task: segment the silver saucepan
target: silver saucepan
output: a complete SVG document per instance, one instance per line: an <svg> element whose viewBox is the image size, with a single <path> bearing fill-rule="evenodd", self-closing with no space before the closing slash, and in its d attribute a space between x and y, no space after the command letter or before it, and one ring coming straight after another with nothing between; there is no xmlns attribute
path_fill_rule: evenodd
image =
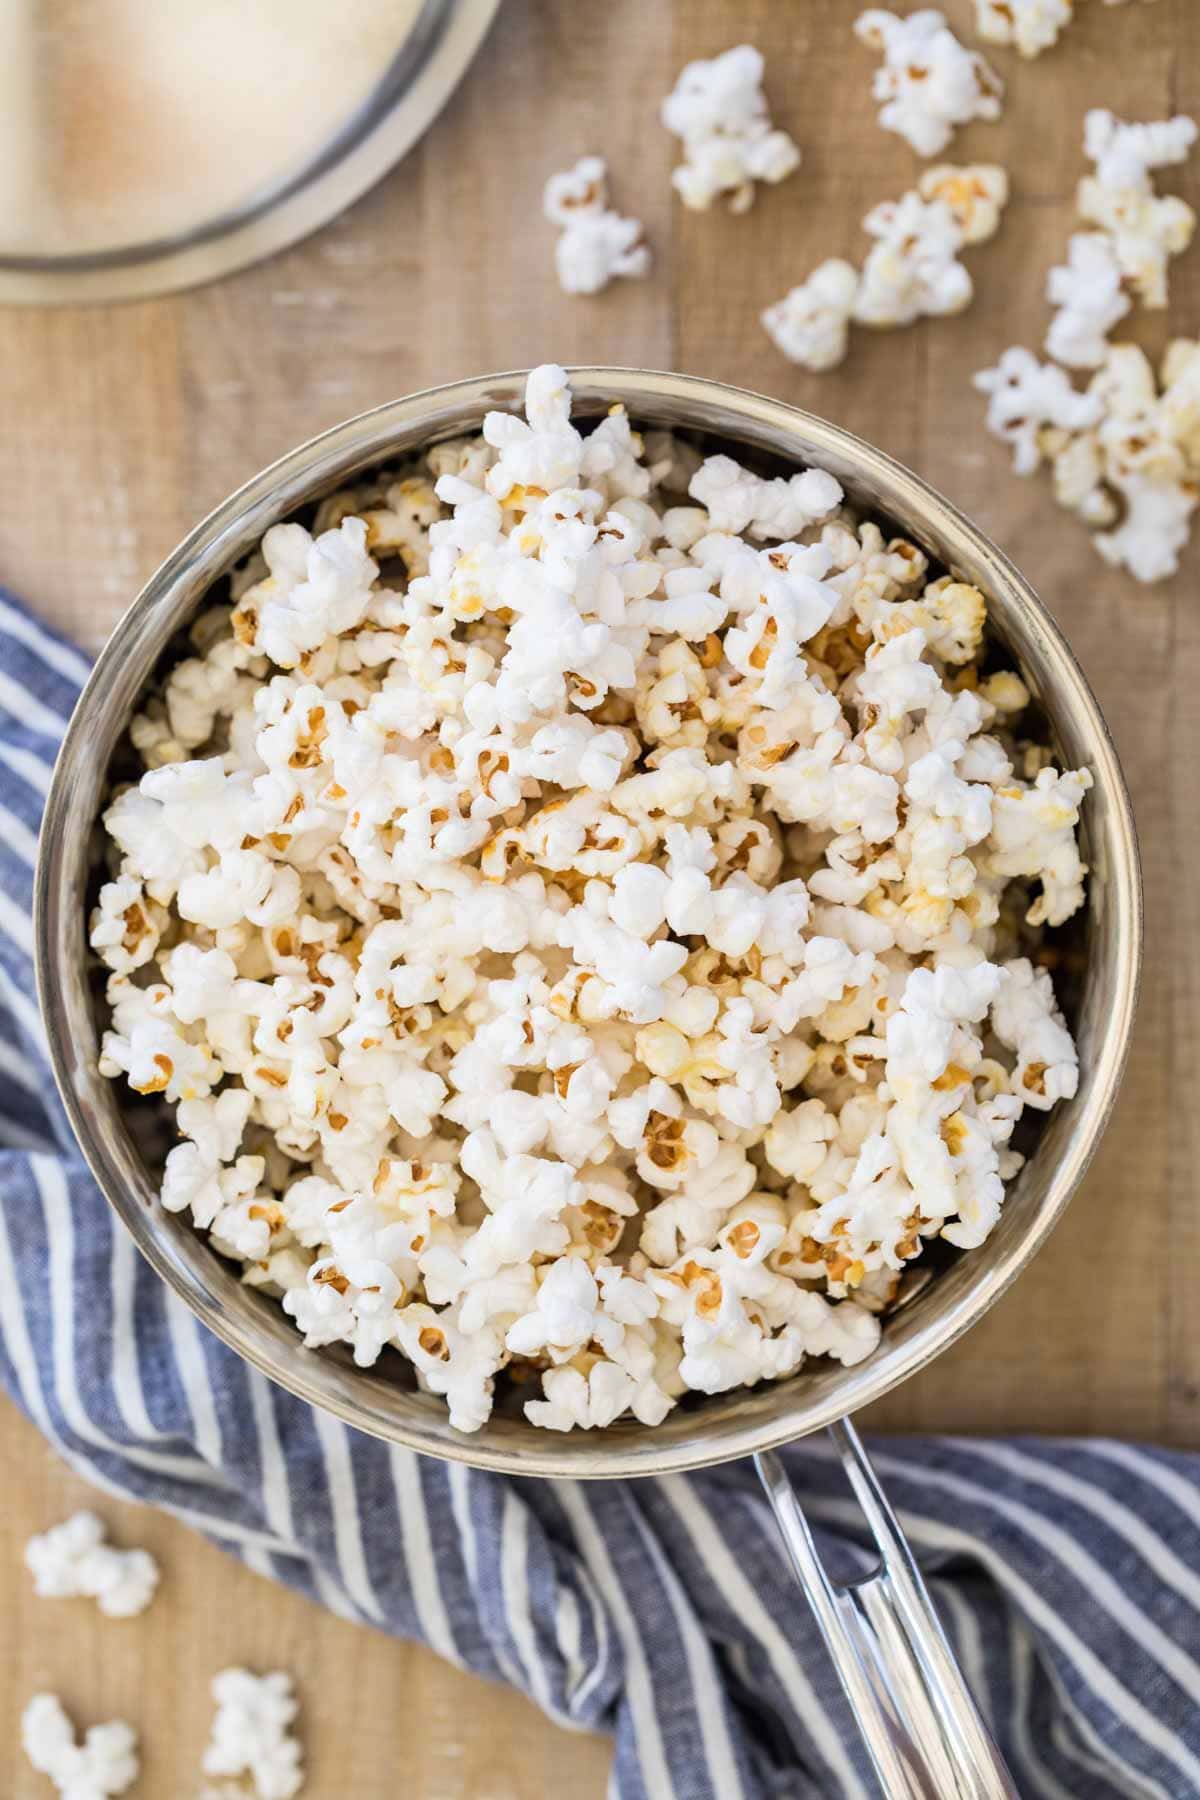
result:
<svg viewBox="0 0 1200 1800"><path fill-rule="evenodd" d="M167 1213L120 1110L117 1088L97 1073L97 1023L85 944L86 888L94 873L95 831L113 755L158 658L216 581L277 521L378 464L442 439L476 431L489 408L520 410L523 373L469 379L392 402L337 427L283 457L218 507L162 565L116 628L88 681L66 735L47 802L36 885L36 944L41 998L55 1074L78 1140L100 1187L150 1263L216 1335L290 1392L363 1430L416 1451L511 1475L591 1479L665 1475L752 1455L889 1798L1013 1795L1012 1782L971 1700L910 1553L848 1418L947 1348L995 1302L1044 1242L1085 1170L1113 1105L1129 1042L1140 964L1142 921L1137 847L1126 788L1108 730L1076 661L1037 596L1000 551L946 501L903 467L837 427L774 400L698 378L639 370L584 368L571 376L577 417L595 417L620 400L639 424L684 429L712 447L787 468L815 464L833 473L863 512L893 523L956 577L979 585L988 597L992 630L1019 664L1067 766L1088 765L1096 780L1085 810L1085 854L1091 866L1083 979L1072 1013L1082 1063L1078 1095L1052 1112L988 1242L926 1276L916 1264L874 1356L854 1368L815 1362L784 1381L682 1404L655 1430L625 1422L588 1435L542 1433L517 1416L496 1416L471 1437L451 1430L442 1402L419 1392L404 1371L359 1371L337 1352L306 1352L279 1306L248 1288L181 1216ZM880 1551L878 1571L846 1590L827 1578L775 1450L819 1428L830 1428Z"/></svg>

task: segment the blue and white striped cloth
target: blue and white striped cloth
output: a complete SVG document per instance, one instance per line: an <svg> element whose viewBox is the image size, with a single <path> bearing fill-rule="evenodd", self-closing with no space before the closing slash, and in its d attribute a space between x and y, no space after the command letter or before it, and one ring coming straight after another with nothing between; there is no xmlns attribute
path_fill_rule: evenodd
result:
<svg viewBox="0 0 1200 1800"><path fill-rule="evenodd" d="M210 1336L143 1264L84 1169L48 1078L34 991L29 914L35 841L52 759L87 666L76 651L0 596L0 1380L73 1468L113 1493L160 1505L266 1573L346 1616L428 1644L448 1660L522 1689L560 1724L615 1734L614 1794L625 1800L754 1800L876 1793L854 1727L749 1466L729 1465L687 1479L580 1485L513 1481L425 1460L357 1434L278 1390ZM1099 1441L939 1439L880 1440L874 1460L927 1571L951 1638L1023 1795L1065 1800L1200 1796L1200 1457ZM796 1447L785 1458L827 1553L869 1564L856 1512L822 1443Z"/></svg>

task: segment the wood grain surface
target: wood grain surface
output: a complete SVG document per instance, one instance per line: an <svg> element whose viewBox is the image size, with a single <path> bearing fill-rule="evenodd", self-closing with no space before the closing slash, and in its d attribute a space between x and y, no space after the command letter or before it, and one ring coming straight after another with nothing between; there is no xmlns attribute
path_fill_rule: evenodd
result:
<svg viewBox="0 0 1200 1800"><path fill-rule="evenodd" d="M861 253L860 216L910 184L919 166L903 142L879 130L868 89L875 60L851 40L854 0L505 0L497 25L450 107L403 166L334 226L272 262L202 291L116 310L7 311L0 319L0 578L92 648L187 526L261 465L318 430L389 397L452 377L546 360L671 366L766 390L837 419L912 465L988 529L1030 575L1067 631L1110 719L1133 790L1146 868L1149 952L1134 1055L1114 1122L1065 1224L1016 1289L953 1351L874 1409L882 1428L1112 1433L1182 1444L1200 1441L1200 1224L1193 1175L1200 1158L1197 766L1200 761L1200 546L1175 582L1146 590L1106 568L1040 482L1017 482L1001 447L986 438L969 377L1011 343L1038 344L1046 324L1043 281L1071 229L1084 108L1101 103L1132 119L1200 109L1200 8L1191 0L1110 9L1090 0L1056 50L1031 65L994 53L1010 88L1002 122L961 132L951 155L1006 163L1015 191L999 240L970 254L979 294L967 315L897 333L861 334L841 371L812 377L779 359L756 316L825 255ZM438 1663L431 1654L346 1625L253 1576L168 1519L99 1501L120 1540L150 1544L165 1565L164 1591L143 1621L108 1624L83 1602L37 1602L20 1561L24 1540L88 1498L12 1408L0 1407L0 1794L31 1800L50 1791L15 1749L16 1716L39 1686L59 1690L84 1722L125 1715L142 1728L148 1800L187 1800L210 1718L206 1678L230 1660L293 1669L303 1696L311 1796L494 1800L602 1794L608 1757L604 1741L559 1733L523 1700ZM667 183L674 145L657 123L657 105L684 61L744 39L765 50L773 115L804 147L803 169L742 217L685 214ZM539 194L546 175L589 150L608 155L616 205L643 218L656 255L654 278L575 301L557 292ZM1172 272L1172 330L1200 332L1200 248ZM1200 200L1200 171L1172 171L1168 186ZM1166 342L1160 315L1134 328L1149 346ZM971 0L943 0L966 36Z"/></svg>

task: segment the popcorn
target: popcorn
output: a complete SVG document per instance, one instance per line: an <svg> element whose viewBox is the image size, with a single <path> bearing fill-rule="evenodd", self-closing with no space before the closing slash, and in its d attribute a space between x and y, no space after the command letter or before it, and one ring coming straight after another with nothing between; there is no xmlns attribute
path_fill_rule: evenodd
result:
<svg viewBox="0 0 1200 1800"><path fill-rule="evenodd" d="M905 326L923 315L942 316L963 310L973 297L973 285L965 266L957 261L957 252L964 241L963 229L944 200L925 201L912 189L899 202L877 205L863 221L865 231L878 240L865 261L854 315L857 322L873 326Z"/></svg>
<svg viewBox="0 0 1200 1800"><path fill-rule="evenodd" d="M643 228L639 220L624 218L608 208L607 166L603 158L587 155L571 169L550 177L545 186L543 209L547 220L562 227L555 254L556 270L561 288L568 294L595 294L616 277L644 278L650 271L650 251L643 239Z"/></svg>
<svg viewBox="0 0 1200 1800"><path fill-rule="evenodd" d="M610 1265L600 1271L600 1283L583 1260L565 1256L548 1267L538 1289L535 1309L515 1321L506 1334L506 1348L526 1358L545 1352L553 1362L564 1362L594 1342L609 1355L624 1341L625 1325L608 1311L600 1287L629 1288L636 1311L628 1323L643 1322L657 1311L652 1295Z"/></svg>
<svg viewBox="0 0 1200 1800"><path fill-rule="evenodd" d="M975 0L977 29L984 41L1006 46L1015 46L1023 57L1034 58L1055 44L1061 32L1072 21L1074 0ZM1110 6L1126 4L1128 0L1103 0Z"/></svg>
<svg viewBox="0 0 1200 1800"><path fill-rule="evenodd" d="M1048 1111L1058 1099L1074 1097L1078 1080L1078 1060L1074 1044L1057 1006L1048 972L1036 968L1023 957L1006 965L1007 979L992 1005L992 1023L998 1039L1017 1055L1017 1065L1011 1077L1014 1090L1026 1104Z"/></svg>
<svg viewBox="0 0 1200 1800"><path fill-rule="evenodd" d="M1133 475L1122 480L1119 490L1125 507L1125 519L1113 530L1095 535L1095 547L1111 565L1127 568L1137 581L1149 584L1168 578L1179 570L1179 553L1190 538L1191 520L1198 500L1195 483L1182 484Z"/></svg>
<svg viewBox="0 0 1200 1800"><path fill-rule="evenodd" d="M1015 444L1018 473L1032 472L1041 456L1050 461L1057 501L1097 530L1092 540L1102 557L1148 583L1175 573L1200 493L1200 439L1196 429L1200 360L1192 343L1182 339L1168 349L1159 380L1144 352L1132 345L1107 346L1104 363L1082 395L1024 351L1010 350L996 370L984 372L976 383L990 392L989 427Z"/></svg>
<svg viewBox="0 0 1200 1800"><path fill-rule="evenodd" d="M1004 85L980 55L967 51L949 29L942 12L923 8L903 17L880 8L861 13L853 28L860 41L883 54L884 62L874 78L873 95L881 103L880 124L904 137L920 157L934 156L945 148L957 127L974 119L995 120L1000 116Z"/></svg>
<svg viewBox="0 0 1200 1800"><path fill-rule="evenodd" d="M251 646L285 669L294 667L328 638L354 628L363 619L377 567L366 551L367 527L361 519L347 518L338 530L326 532L315 540L298 524L272 527L263 538L262 553L269 575L243 595L234 614L235 635L241 624Z"/></svg>
<svg viewBox="0 0 1200 1800"><path fill-rule="evenodd" d="M805 282L791 289L787 295L764 311L761 319L770 337L788 359L816 372L832 369L844 360L848 344L848 332L858 293L859 275L851 264L841 259L829 259L818 266Z"/></svg>
<svg viewBox="0 0 1200 1800"><path fill-rule="evenodd" d="M1097 368L1105 361L1108 333L1131 309L1132 303L1124 287L1123 272L1111 239L1102 232L1074 233L1068 242L1068 263L1051 268L1047 282L1047 297L1056 310L1046 335L1045 348L1058 361L1072 368Z"/></svg>
<svg viewBox="0 0 1200 1800"><path fill-rule="evenodd" d="M1006 46L1015 46L1024 58L1034 58L1055 44L1061 31L1070 23L1073 15L1073 0L975 0L977 31L986 42Z"/></svg>
<svg viewBox="0 0 1200 1800"><path fill-rule="evenodd" d="M21 1722L22 1747L34 1768L51 1779L58 1792L69 1800L103 1800L125 1793L136 1782L139 1772L136 1732L122 1720L90 1727L81 1743L77 1742L75 1728L57 1696L43 1692L33 1697L23 1711Z"/></svg>
<svg viewBox="0 0 1200 1800"><path fill-rule="evenodd" d="M764 1139L764 1153L772 1168L792 1180L803 1182L820 1168L826 1157L828 1144L836 1132L836 1120L821 1100L814 1098L803 1102L789 1111L780 1111L770 1125Z"/></svg>
<svg viewBox="0 0 1200 1800"><path fill-rule="evenodd" d="M989 240L998 228L1002 211L1009 198L1008 175L1001 166L986 164L960 165L943 164L924 171L918 181L917 192L926 203L939 201L948 207L960 229L963 243L971 246Z"/></svg>
<svg viewBox="0 0 1200 1800"><path fill-rule="evenodd" d="M422 1387L446 1399L450 1422L455 1429L468 1433L480 1429L492 1412L495 1376L508 1358L501 1330L490 1322L467 1333L461 1326L461 1303L438 1310L419 1304L404 1308L398 1319L398 1343L416 1367ZM558 1240L555 1250L563 1248L566 1240Z"/></svg>
<svg viewBox="0 0 1200 1800"><path fill-rule="evenodd" d="M974 377L975 388L989 396L987 429L1013 447L1013 470L1022 476L1034 473L1046 455L1049 433L1084 431L1098 424L1103 412L1097 397L1074 389L1063 371L1050 364L1042 364L1027 350L1015 346L1004 353L996 367L981 372Z"/></svg>
<svg viewBox="0 0 1200 1800"><path fill-rule="evenodd" d="M259 1676L235 1667L222 1670L210 1684L217 1709L210 1740L203 1757L204 1774L220 1777L248 1777L259 1800L291 1800L304 1785L300 1743L289 1732L299 1709L293 1694L291 1677L281 1671Z"/></svg>
<svg viewBox="0 0 1200 1800"><path fill-rule="evenodd" d="M1129 126L1104 109L1093 109L1085 117L1085 153L1096 165L1095 176L1085 177L1078 188L1079 217L1106 233L1124 283L1146 307L1162 309L1167 305L1167 267L1170 258L1181 253L1191 241L1196 221L1192 208L1176 196L1158 197L1149 178L1152 170L1185 162L1199 132L1195 121L1183 115L1151 124Z"/></svg>
<svg viewBox="0 0 1200 1800"><path fill-rule="evenodd" d="M908 325L923 315L939 316L963 310L973 297L973 281L957 254L964 245L981 242L994 234L1009 193L1005 170L993 165L940 165L925 172L916 189L874 208L863 221L864 230L876 240L860 271L836 258L819 266L808 280L762 314L764 327L786 356L816 371L836 367L845 357L850 322L876 328Z"/></svg>
<svg viewBox="0 0 1200 1800"><path fill-rule="evenodd" d="M24 1559L33 1577L36 1594L50 1598L82 1596L95 1599L101 1611L111 1618L130 1618L144 1611L152 1600L160 1575L154 1558L144 1550L119 1551L106 1544L103 1524L95 1514L81 1510L62 1524L27 1542Z"/></svg>
<svg viewBox="0 0 1200 1800"><path fill-rule="evenodd" d="M1093 782L1087 770L1061 773L1049 768L1041 770L1031 785L1007 785L997 789L993 798L991 827L982 861L985 873L1006 879L1019 877L1041 880L1042 892L1027 914L1029 924L1061 925L1081 904L1087 867L1080 858L1075 833L1083 797Z"/></svg>
<svg viewBox="0 0 1200 1800"><path fill-rule="evenodd" d="M233 579L234 605L202 613L185 657L148 697L133 735L147 772L113 795L104 818L115 851L90 924L110 1010L99 1066L171 1106L179 1139L165 1156L160 1197L282 1307L311 1351L344 1344L359 1367L384 1370L400 1356L461 1432L478 1431L518 1385L527 1419L555 1431L662 1421L682 1396L788 1376L808 1357L869 1355L902 1268L936 1234L965 1250L987 1237L1017 1161L1007 1144L1019 1113L1071 1095L1075 1055L1048 982L1024 953L1083 902L1076 824L1089 779L1012 736L1029 690L1002 666L980 681L986 596L847 510L841 486L822 469L765 475L636 428L618 406L586 435L573 423L566 372L550 364L529 377L525 418L488 414L482 431L325 499L307 529L283 525ZM1080 490L1133 497L1113 551L1147 556L1119 535L1139 528L1136 494L1181 484L1200 436L1200 352L1174 345L1161 395L1148 364L1114 351L1085 396L1010 354L991 391L999 428ZM958 248L992 231L1005 192L1001 171L939 168L877 222L879 240L857 287L902 312L935 304ZM209 1772L290 1794L300 1782L287 1680L226 1672ZM151 1577L76 1520L39 1543L39 1578L129 1610ZM601 203L586 166L551 184L550 210L568 219ZM1024 926L1004 897L1009 882L1034 885ZM398 555L408 580L384 587L373 563Z"/></svg>
<svg viewBox="0 0 1200 1800"><path fill-rule="evenodd" d="M683 142L685 161L673 171L672 182L687 208L706 211L718 197L728 194L731 212L746 212L754 201L754 181L780 183L800 165L801 152L786 132L772 128L762 87L764 60L759 50L743 44L711 60L693 61L683 69L671 94L662 102L662 123Z"/></svg>
<svg viewBox="0 0 1200 1800"><path fill-rule="evenodd" d="M141 882L127 874L102 886L89 926L90 941L108 968L120 975L128 975L154 957L166 922L166 912L146 895Z"/></svg>
<svg viewBox="0 0 1200 1800"><path fill-rule="evenodd" d="M742 468L729 457L721 455L706 458L689 483L689 493L708 513L710 530L737 535L743 533L754 539L792 540L809 527L828 517L840 506L843 497L840 485L824 471L813 469L792 476L763 479Z"/></svg>

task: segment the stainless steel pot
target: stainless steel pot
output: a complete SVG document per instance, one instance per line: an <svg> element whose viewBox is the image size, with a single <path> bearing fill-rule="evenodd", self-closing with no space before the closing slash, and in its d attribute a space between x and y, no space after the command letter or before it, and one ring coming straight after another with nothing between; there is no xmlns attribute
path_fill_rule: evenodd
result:
<svg viewBox="0 0 1200 1800"><path fill-rule="evenodd" d="M221 1339L285 1388L360 1429L417 1451L512 1475L597 1479L667 1474L754 1454L792 1558L855 1709L889 1800L911 1796L995 1796L1015 1791L968 1695L922 1582L848 1418L946 1349L996 1301L1048 1236L1089 1162L1113 1104L1129 1041L1140 965L1142 926L1138 857L1128 795L1109 734L1078 664L1033 590L995 546L917 476L833 425L770 399L693 377L592 367L572 375L578 417L598 416L619 399L638 422L699 432L712 444L789 466L816 464L832 472L864 511L898 524L947 569L988 593L992 628L1012 653L1048 719L1059 754L1096 777L1084 819L1090 874L1086 969L1075 1025L1082 1059L1079 1094L1051 1114L987 1244L943 1268L890 1317L875 1356L854 1368L817 1364L782 1382L680 1406L657 1430L624 1423L584 1436L541 1433L517 1417L494 1417L473 1437L451 1431L442 1404L394 1375L360 1371L334 1353L305 1351L279 1306L246 1288L181 1217L166 1213L119 1110L117 1088L96 1073L97 1028L88 978L83 917L92 843L112 755L159 655L214 582L278 520L376 464L431 442L476 430L489 408L519 409L525 377L514 373L464 381L393 402L331 430L276 462L215 510L162 565L116 628L83 693L62 748L47 803L37 878L35 931L41 996L54 1071L77 1137L99 1185L153 1267ZM845 1592L829 1583L774 1449L829 1426L881 1553L879 1572Z"/></svg>

